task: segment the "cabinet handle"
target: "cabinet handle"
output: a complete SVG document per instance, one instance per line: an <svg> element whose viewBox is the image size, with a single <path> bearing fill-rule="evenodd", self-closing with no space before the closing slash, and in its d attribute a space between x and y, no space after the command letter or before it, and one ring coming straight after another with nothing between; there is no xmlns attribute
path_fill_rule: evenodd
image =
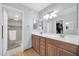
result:
<svg viewBox="0 0 79 59"><path fill-rule="evenodd" d="M2 26L2 40L3 38L3 24Z"/></svg>

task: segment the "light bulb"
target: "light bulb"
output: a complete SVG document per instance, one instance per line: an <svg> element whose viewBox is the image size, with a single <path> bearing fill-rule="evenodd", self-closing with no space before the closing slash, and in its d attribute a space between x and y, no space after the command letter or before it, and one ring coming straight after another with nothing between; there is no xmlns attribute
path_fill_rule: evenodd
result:
<svg viewBox="0 0 79 59"><path fill-rule="evenodd" d="M48 20L49 16L49 14L45 14L47 15L43 16L44 19Z"/></svg>
<svg viewBox="0 0 79 59"><path fill-rule="evenodd" d="M16 15L17 18L20 16Z"/></svg>
<svg viewBox="0 0 79 59"><path fill-rule="evenodd" d="M18 15L14 16L17 17L15 19L16 21L19 20L19 16Z"/></svg>

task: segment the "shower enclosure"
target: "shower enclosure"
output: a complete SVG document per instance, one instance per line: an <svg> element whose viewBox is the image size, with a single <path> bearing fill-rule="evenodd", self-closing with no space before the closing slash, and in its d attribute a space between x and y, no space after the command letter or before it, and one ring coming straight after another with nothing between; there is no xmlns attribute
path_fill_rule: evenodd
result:
<svg viewBox="0 0 79 59"><path fill-rule="evenodd" d="M22 12L19 10L14 8L8 7L4 6L6 7L3 7L3 16L4 20L3 27L4 28L3 31L3 47L4 51L3 49L3 55L5 55L10 54L7 52L11 51L9 52L11 53L15 53L14 52L10 52L12 51L17 48L20 47L21 50L22 48ZM17 51L18 51L18 50L17 49Z"/></svg>

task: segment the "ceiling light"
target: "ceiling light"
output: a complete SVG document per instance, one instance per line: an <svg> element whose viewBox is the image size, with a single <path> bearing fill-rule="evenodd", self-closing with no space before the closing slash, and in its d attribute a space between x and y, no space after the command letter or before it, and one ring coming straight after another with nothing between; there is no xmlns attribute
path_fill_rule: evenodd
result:
<svg viewBox="0 0 79 59"><path fill-rule="evenodd" d="M19 16L18 15L14 16L16 17L15 20L18 21L19 20Z"/></svg>
<svg viewBox="0 0 79 59"><path fill-rule="evenodd" d="M20 16L16 15L17 18Z"/></svg>

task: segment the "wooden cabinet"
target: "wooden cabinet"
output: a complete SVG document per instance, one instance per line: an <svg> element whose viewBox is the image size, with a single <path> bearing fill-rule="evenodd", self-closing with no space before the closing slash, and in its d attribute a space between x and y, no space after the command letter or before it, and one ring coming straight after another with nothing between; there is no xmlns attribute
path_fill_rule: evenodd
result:
<svg viewBox="0 0 79 59"><path fill-rule="evenodd" d="M76 55L66 50L59 48L57 48L57 55L60 56L74 56Z"/></svg>
<svg viewBox="0 0 79 59"><path fill-rule="evenodd" d="M35 35L33 35L32 37L33 39L32 40L33 44L32 42L33 48L36 52L37 52L42 56L46 56L44 55L49 56L72 56L79 55L79 46L77 45L72 44L65 42L54 39L51 39L39 36Z"/></svg>
<svg viewBox="0 0 79 59"><path fill-rule="evenodd" d="M32 38L32 46L35 51L39 53L39 48L40 50L39 45L39 36L33 35Z"/></svg>
<svg viewBox="0 0 79 59"><path fill-rule="evenodd" d="M79 51L78 48L79 46L71 44L64 42L52 39L47 38L46 41L46 55L49 56L73 56L78 55L78 52L76 51Z"/></svg>
<svg viewBox="0 0 79 59"><path fill-rule="evenodd" d="M45 56L45 50L46 46L45 41L46 41L44 37L40 37L40 54L41 56Z"/></svg>
<svg viewBox="0 0 79 59"><path fill-rule="evenodd" d="M46 55L49 56L74 56L76 55L68 51L57 47L49 44L46 49Z"/></svg>
<svg viewBox="0 0 79 59"><path fill-rule="evenodd" d="M45 56L45 47L41 46L40 47L40 54L41 56Z"/></svg>
<svg viewBox="0 0 79 59"><path fill-rule="evenodd" d="M56 47L50 44L47 44L46 47L46 55L49 56L56 56Z"/></svg>
<svg viewBox="0 0 79 59"><path fill-rule="evenodd" d="M55 42L54 40L53 43L51 39L46 39L46 55L49 56L56 56L56 50L57 52L56 47L55 44L54 46Z"/></svg>
<svg viewBox="0 0 79 59"><path fill-rule="evenodd" d="M36 48L36 40L33 36L32 38L32 46L35 51Z"/></svg>

